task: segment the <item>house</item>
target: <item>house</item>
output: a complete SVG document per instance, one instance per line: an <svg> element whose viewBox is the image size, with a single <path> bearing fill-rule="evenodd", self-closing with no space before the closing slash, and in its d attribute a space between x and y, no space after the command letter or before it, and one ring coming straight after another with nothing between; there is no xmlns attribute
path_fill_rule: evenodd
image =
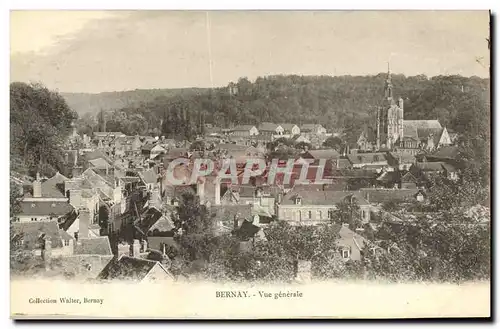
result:
<svg viewBox="0 0 500 329"><path fill-rule="evenodd" d="M231 134L235 136L246 137L259 135L260 131L253 125L238 125L231 129Z"/></svg>
<svg viewBox="0 0 500 329"><path fill-rule="evenodd" d="M303 124L300 128L301 133L304 134L313 134L317 135L326 134L326 129L320 124Z"/></svg>
<svg viewBox="0 0 500 329"><path fill-rule="evenodd" d="M216 221L218 230L219 232L228 233L232 231L235 227L240 225L243 220L252 218L252 205L248 204L240 205L241 204L236 205L216 205L211 207L210 210L211 217Z"/></svg>
<svg viewBox="0 0 500 329"><path fill-rule="evenodd" d="M445 174L444 162L417 162L410 168L410 172L418 179L426 179L433 175L441 174Z"/></svg>
<svg viewBox="0 0 500 329"><path fill-rule="evenodd" d="M104 269L98 275L98 280L117 280L121 281L152 282L174 281L174 276L159 262L140 258L125 256L127 255L121 255L120 257L112 259Z"/></svg>
<svg viewBox="0 0 500 329"><path fill-rule="evenodd" d="M75 244L74 249L74 255L92 255L109 256L113 256L112 250L108 236L101 236L103 237L87 238L82 238L78 237Z"/></svg>
<svg viewBox="0 0 500 329"><path fill-rule="evenodd" d="M375 143L372 142L376 140L376 135L373 131L372 129L367 129L362 131L356 143L357 149L361 150L362 151L375 151L376 147Z"/></svg>
<svg viewBox="0 0 500 329"><path fill-rule="evenodd" d="M19 222L24 223L30 222L51 221L56 221L57 219L69 214L75 210L73 206L66 201L35 200L27 200L25 199L20 201L20 212L16 216Z"/></svg>
<svg viewBox="0 0 500 329"><path fill-rule="evenodd" d="M409 172L403 173L401 174L400 183L400 188L405 189L414 189L418 187L419 181L412 173L408 171Z"/></svg>
<svg viewBox="0 0 500 329"><path fill-rule="evenodd" d="M383 166L388 166L388 162L385 153L359 153L353 154L346 155L351 164L352 168L360 168L378 166L385 167Z"/></svg>
<svg viewBox="0 0 500 329"><path fill-rule="evenodd" d="M12 223L12 231L11 242L20 248L25 250L34 251L35 255L42 255L43 250L47 251L52 256L56 256L73 255L74 245L74 238L60 229L56 221L50 221L48 222L28 222Z"/></svg>
<svg viewBox="0 0 500 329"><path fill-rule="evenodd" d="M151 191L155 189L159 188L159 182L158 169L156 168L151 168L144 171L142 171L138 172L138 175L142 182L145 186L147 191Z"/></svg>
<svg viewBox="0 0 500 329"><path fill-rule="evenodd" d="M402 172L398 171L383 171L377 179L377 185L381 187L388 188L400 188L401 184L401 176Z"/></svg>
<svg viewBox="0 0 500 329"><path fill-rule="evenodd" d="M140 153L142 144L140 136L133 136L117 137L114 141L114 147L115 155L120 156L136 154Z"/></svg>
<svg viewBox="0 0 500 329"><path fill-rule="evenodd" d="M106 139L111 140L113 140L118 137L126 137L126 135L120 132L93 132L93 139L97 141L101 141Z"/></svg>
<svg viewBox="0 0 500 329"><path fill-rule="evenodd" d="M372 188L361 188L360 191L361 195L371 204L376 205L382 204L386 202L410 202L417 199L416 198L419 193L420 189L416 188L408 189L394 189Z"/></svg>
<svg viewBox="0 0 500 329"><path fill-rule="evenodd" d="M259 134L264 135L272 135L270 136L276 135L280 136L284 135L284 128L280 125L273 123L268 122L264 122L259 125L258 131L259 129Z"/></svg>
<svg viewBox="0 0 500 329"><path fill-rule="evenodd" d="M362 259L362 252L368 245L368 241L363 237L357 233L349 229L348 225L338 225L339 229L338 233L340 237L336 242L336 244L340 249L340 253L343 260L345 261L349 260L358 261Z"/></svg>
<svg viewBox="0 0 500 329"><path fill-rule="evenodd" d="M442 127L438 120L403 120L403 129L404 135L403 140L399 142L399 147L406 150L411 153L415 154L419 148L431 151L442 146L451 145L452 143L449 135L447 129Z"/></svg>
<svg viewBox="0 0 500 329"><path fill-rule="evenodd" d="M327 160L340 159L340 154L334 149L319 149L317 150L309 150L301 154L300 157L303 159L313 159L315 164L320 162L318 161L322 159Z"/></svg>
<svg viewBox="0 0 500 329"><path fill-rule="evenodd" d="M284 124L279 124L283 129L283 134L292 137L298 135L300 135L300 129L297 125L290 123L282 123Z"/></svg>
<svg viewBox="0 0 500 329"><path fill-rule="evenodd" d="M162 146L158 144L146 144L142 146L141 151L142 155L148 159L154 159L158 157L159 155L167 153L167 150Z"/></svg>
<svg viewBox="0 0 500 329"><path fill-rule="evenodd" d="M360 208L362 222L370 222L370 205L359 192L353 191L335 191L331 190L313 191L308 190L304 191L296 185L290 192L286 194L282 201L278 206L278 219L290 222L291 224L308 225L314 225L327 222L333 218L333 212L337 207L336 205L341 202L351 202L356 201Z"/></svg>
<svg viewBox="0 0 500 329"><path fill-rule="evenodd" d="M444 146L431 153L427 153L425 157L426 157L427 161L436 161L447 162L452 164L456 164L458 159L459 154L460 152L458 147L456 146Z"/></svg>
<svg viewBox="0 0 500 329"><path fill-rule="evenodd" d="M302 143L311 144L311 141L306 136L302 135L296 135L292 137L292 139L295 144Z"/></svg>
<svg viewBox="0 0 500 329"><path fill-rule="evenodd" d="M58 220L59 228L73 237L78 238L89 238L100 237L100 233L101 229L97 220L97 217L93 217L88 209L83 208L78 211L74 211Z"/></svg>
<svg viewBox="0 0 500 329"><path fill-rule="evenodd" d="M387 160L389 165L394 168L398 170L407 171L416 161L416 159L414 155L410 153L404 151L400 151L398 152L389 152L387 156Z"/></svg>
<svg viewBox="0 0 500 329"><path fill-rule="evenodd" d="M238 185L227 188L224 194L221 198L221 205L253 205L253 211L258 213L263 216L272 217L275 212L275 197L269 193L269 186Z"/></svg>
<svg viewBox="0 0 500 329"><path fill-rule="evenodd" d="M156 208L154 207L149 207L141 213L139 218L135 221L134 226L138 232L140 237L144 239L144 238L149 240L149 237L160 236L173 236L173 231L175 227L172 219L173 215L176 211L174 207L167 206L167 211L164 213Z"/></svg>

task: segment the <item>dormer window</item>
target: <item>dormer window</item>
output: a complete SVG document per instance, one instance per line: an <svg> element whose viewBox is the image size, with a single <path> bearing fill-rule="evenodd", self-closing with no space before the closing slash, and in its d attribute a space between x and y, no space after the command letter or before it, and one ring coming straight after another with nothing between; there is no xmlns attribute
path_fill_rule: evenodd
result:
<svg viewBox="0 0 500 329"><path fill-rule="evenodd" d="M33 208L37 205L34 203L33 203L31 204L31 208Z"/></svg>
<svg viewBox="0 0 500 329"><path fill-rule="evenodd" d="M301 205L302 203L302 198L300 196L296 196L295 200L295 204L297 205Z"/></svg>
<svg viewBox="0 0 500 329"><path fill-rule="evenodd" d="M51 205L52 208L56 207L56 205L57 204L53 203Z"/></svg>

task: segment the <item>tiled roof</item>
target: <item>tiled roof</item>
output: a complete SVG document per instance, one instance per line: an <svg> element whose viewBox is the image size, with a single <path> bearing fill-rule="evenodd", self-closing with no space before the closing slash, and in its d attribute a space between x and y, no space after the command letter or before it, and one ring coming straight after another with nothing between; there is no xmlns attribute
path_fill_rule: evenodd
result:
<svg viewBox="0 0 500 329"><path fill-rule="evenodd" d="M356 199L359 205L368 205L368 203L362 196L359 192L355 191L335 191L331 190L321 191L302 191L300 186L295 186L285 197L282 204L287 205L295 205L295 200L299 195L302 200L301 205L334 205L338 203L343 201L352 196Z"/></svg>
<svg viewBox="0 0 500 329"><path fill-rule="evenodd" d="M88 162L91 164L93 168L100 169L106 169L112 167L105 159L101 158L96 158L98 159L89 160Z"/></svg>
<svg viewBox="0 0 500 329"><path fill-rule="evenodd" d="M456 159L459 154L459 150L457 146L443 146L431 154L428 155L428 157L446 159Z"/></svg>
<svg viewBox="0 0 500 329"><path fill-rule="evenodd" d="M319 124L304 124L300 126L300 130L306 132L306 131L310 131L314 130L318 127L323 127Z"/></svg>
<svg viewBox="0 0 500 329"><path fill-rule="evenodd" d="M369 203L381 203L389 201L403 201L413 197L419 190L417 189L383 189L365 188L361 188L360 191L365 198L365 199L369 199Z"/></svg>
<svg viewBox="0 0 500 329"><path fill-rule="evenodd" d="M21 201L20 204L21 210L19 215L26 216L50 216L59 217L67 214L74 210L73 206L67 202L61 201Z"/></svg>
<svg viewBox="0 0 500 329"><path fill-rule="evenodd" d="M408 126L412 126L418 129L437 128L442 128L442 127L438 120L403 120L403 125L405 130L407 125ZM404 131L405 136L406 135L406 131Z"/></svg>
<svg viewBox="0 0 500 329"><path fill-rule="evenodd" d="M23 244L25 248L31 250L41 248L42 238L43 235L50 237L52 248L59 248L63 247L61 234L58 225L56 221L42 221L40 222L12 223L12 227L14 235L22 236Z"/></svg>
<svg viewBox="0 0 500 329"><path fill-rule="evenodd" d="M65 198L64 191L64 183L69 179L58 172L55 175L41 184L42 197L49 198Z"/></svg>
<svg viewBox="0 0 500 329"><path fill-rule="evenodd" d="M137 227L138 227L142 234L146 235L148 231L153 230L154 225L158 229L162 229L168 228L164 231L169 231L173 229L173 225L172 221L168 218L163 218L165 220L158 224L158 223L162 218L163 216L162 212L154 207L148 207L141 215L140 222L137 223Z"/></svg>
<svg viewBox="0 0 500 329"><path fill-rule="evenodd" d="M279 126L278 124L268 122L264 122L260 124L258 128L259 131L266 131L275 132L276 130Z"/></svg>
<svg viewBox="0 0 500 329"><path fill-rule="evenodd" d="M111 260L98 276L98 279L105 280L125 280L142 281L155 266L160 266L165 272L166 276L172 276L169 272L163 268L159 262L138 258L134 258L126 256L121 256L120 258Z"/></svg>
<svg viewBox="0 0 500 329"><path fill-rule="evenodd" d="M308 153L309 154L315 159L326 159L339 158L340 154L334 149L322 149L318 150L311 150L304 153L303 155L307 157Z"/></svg>
<svg viewBox="0 0 500 329"><path fill-rule="evenodd" d="M415 156L407 152L389 152L390 156L395 160L396 164L413 163L415 162ZM401 163L399 163L400 161L401 159Z"/></svg>
<svg viewBox="0 0 500 329"><path fill-rule="evenodd" d="M249 146L229 143L224 143L226 144L217 144L215 148L219 150L232 151L245 151L248 147Z"/></svg>
<svg viewBox="0 0 500 329"><path fill-rule="evenodd" d="M248 131L254 127L256 126L253 125L238 125L231 129L231 131Z"/></svg>
<svg viewBox="0 0 500 329"><path fill-rule="evenodd" d="M418 162L415 164L416 168L417 168L423 171L442 171L443 169L443 162Z"/></svg>
<svg viewBox="0 0 500 329"><path fill-rule="evenodd" d="M79 238L76 243L74 249L74 254L79 255L112 255L111 247L108 236L100 236L102 237L88 238Z"/></svg>
<svg viewBox="0 0 500 329"><path fill-rule="evenodd" d="M347 157L352 164L364 164L376 162L382 162L387 161L386 158L386 154L384 153L360 153L356 154L351 154L347 156Z"/></svg>
<svg viewBox="0 0 500 329"><path fill-rule="evenodd" d="M290 123L284 123L282 124L278 124L286 131L290 131L297 125Z"/></svg>
<svg viewBox="0 0 500 329"><path fill-rule="evenodd" d="M243 219L252 218L252 205L221 205L219 206L212 206L210 209L213 217L218 220L225 221L232 221L237 214L239 219Z"/></svg>
<svg viewBox="0 0 500 329"><path fill-rule="evenodd" d="M75 210L73 210L58 220L59 226L59 228L65 231L66 231L71 227L78 217L78 212Z"/></svg>
<svg viewBox="0 0 500 329"><path fill-rule="evenodd" d="M388 171L390 172L385 172L380 175L377 179L377 181L380 181L388 183L396 183L400 181L401 177L400 172L398 171Z"/></svg>
<svg viewBox="0 0 500 329"><path fill-rule="evenodd" d="M152 168L139 173L139 175L146 185L147 184L153 184L157 182L158 180L158 176L156 172L155 168Z"/></svg>

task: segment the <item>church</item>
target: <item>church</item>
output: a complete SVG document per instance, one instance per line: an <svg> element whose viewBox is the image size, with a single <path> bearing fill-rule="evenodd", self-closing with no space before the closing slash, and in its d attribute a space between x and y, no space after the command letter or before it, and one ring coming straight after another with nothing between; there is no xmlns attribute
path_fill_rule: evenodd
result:
<svg viewBox="0 0 500 329"><path fill-rule="evenodd" d="M401 97L396 101L393 95L393 87L391 77L390 67L389 69L385 83L383 103L377 110L376 134L369 131L363 131L360 136L357 142L358 150L363 151L388 150L394 151L395 150L404 151L415 155L423 151L432 151L442 146L451 144L451 140L446 128L441 126L438 120L404 120L404 101Z"/></svg>

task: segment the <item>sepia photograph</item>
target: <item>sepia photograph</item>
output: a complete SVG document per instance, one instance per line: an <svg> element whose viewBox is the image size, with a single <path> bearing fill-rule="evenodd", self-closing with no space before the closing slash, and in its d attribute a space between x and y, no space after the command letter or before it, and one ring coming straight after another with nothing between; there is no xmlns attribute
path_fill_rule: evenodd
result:
<svg viewBox="0 0 500 329"><path fill-rule="evenodd" d="M328 319L491 318L491 147L490 14L489 10L447 11L139 10L10 10L10 20L10 316L14 319L261 319L318 318Z"/></svg>

